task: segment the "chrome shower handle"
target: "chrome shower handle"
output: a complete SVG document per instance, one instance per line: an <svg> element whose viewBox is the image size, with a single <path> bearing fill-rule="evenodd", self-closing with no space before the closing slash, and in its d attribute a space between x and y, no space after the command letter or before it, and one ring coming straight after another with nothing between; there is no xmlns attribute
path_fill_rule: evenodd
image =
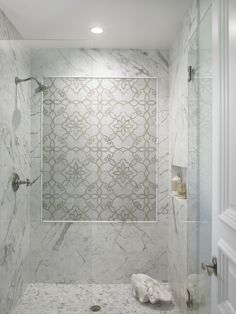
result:
<svg viewBox="0 0 236 314"><path fill-rule="evenodd" d="M28 179L24 180L20 180L20 178L18 174L17 173L13 173L12 182L12 188L15 193L19 188L20 185L24 185L24 183L27 187L30 186L30 180Z"/></svg>
<svg viewBox="0 0 236 314"><path fill-rule="evenodd" d="M20 185L26 184L27 188L30 184L30 180L28 179L24 180L26 181L23 180L19 180L18 183Z"/></svg>

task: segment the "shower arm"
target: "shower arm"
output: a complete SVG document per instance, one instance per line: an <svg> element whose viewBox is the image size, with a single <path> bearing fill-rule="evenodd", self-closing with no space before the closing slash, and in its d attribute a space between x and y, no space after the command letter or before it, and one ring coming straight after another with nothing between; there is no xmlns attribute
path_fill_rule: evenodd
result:
<svg viewBox="0 0 236 314"><path fill-rule="evenodd" d="M15 79L15 83L16 85L22 82L28 81L31 80L35 80L33 81L37 82L38 85L41 86L41 83L34 77L30 77L25 79L21 79L16 76Z"/></svg>

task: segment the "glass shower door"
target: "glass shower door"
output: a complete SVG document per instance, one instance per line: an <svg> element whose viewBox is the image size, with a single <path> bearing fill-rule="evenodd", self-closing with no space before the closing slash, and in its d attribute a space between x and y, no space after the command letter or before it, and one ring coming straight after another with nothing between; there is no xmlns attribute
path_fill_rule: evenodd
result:
<svg viewBox="0 0 236 314"><path fill-rule="evenodd" d="M211 180L212 148L212 78L211 35L211 9L209 9L197 28L190 41L189 50L189 87L188 92L189 96L188 105L189 116L188 127L189 136L188 145L188 222L187 238L188 240L187 257L187 293L189 298L188 306L190 312L202 314L207 314L211 312L211 303L210 298L211 294L210 285L210 278L207 273L202 270L201 262L211 262L211 224L212 220L211 215L212 210L211 197L212 184Z"/></svg>

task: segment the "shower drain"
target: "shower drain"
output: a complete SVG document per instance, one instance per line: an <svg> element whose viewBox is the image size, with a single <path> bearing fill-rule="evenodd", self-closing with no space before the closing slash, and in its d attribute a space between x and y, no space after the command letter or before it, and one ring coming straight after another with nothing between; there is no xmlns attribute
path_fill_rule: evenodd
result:
<svg viewBox="0 0 236 314"><path fill-rule="evenodd" d="M90 307L90 311L95 312L97 312L101 310L101 307L98 305L94 305Z"/></svg>

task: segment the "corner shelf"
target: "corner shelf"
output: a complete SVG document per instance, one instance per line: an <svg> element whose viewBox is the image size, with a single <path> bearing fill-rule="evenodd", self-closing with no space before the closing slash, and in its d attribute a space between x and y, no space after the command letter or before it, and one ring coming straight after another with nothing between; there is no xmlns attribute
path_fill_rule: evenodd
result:
<svg viewBox="0 0 236 314"><path fill-rule="evenodd" d="M172 197L179 202L184 203L186 204L188 196L186 199L179 196L177 192L172 191L172 178L174 178L176 176L180 177L182 182L186 183L187 186L187 169L188 168L174 165L171 165L171 183L170 181L171 187L171 197ZM187 192L187 197L188 195L188 190Z"/></svg>

